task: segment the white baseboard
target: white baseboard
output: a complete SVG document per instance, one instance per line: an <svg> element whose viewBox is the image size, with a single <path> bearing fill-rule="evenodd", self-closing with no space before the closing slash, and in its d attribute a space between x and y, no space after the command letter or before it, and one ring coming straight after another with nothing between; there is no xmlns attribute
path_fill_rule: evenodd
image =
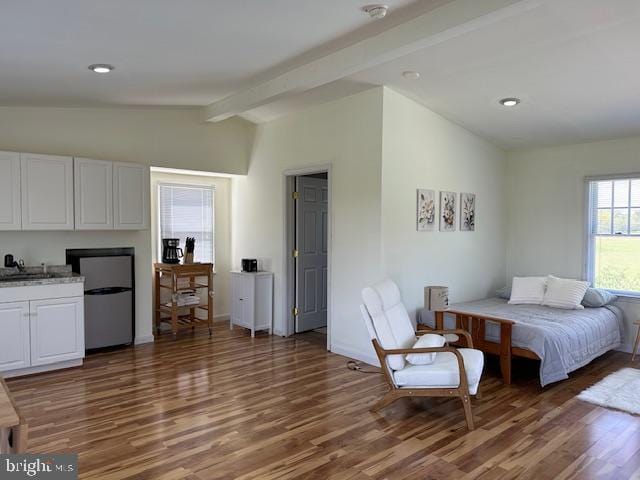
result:
<svg viewBox="0 0 640 480"><path fill-rule="evenodd" d="M2 372L2 377L6 378L41 373L49 371L62 369L83 366L83 359L81 358L45 365L43 365L12 370Z"/></svg>
<svg viewBox="0 0 640 480"><path fill-rule="evenodd" d="M136 336L134 340L134 344L137 345L154 342L154 335L150 335L148 336Z"/></svg>
<svg viewBox="0 0 640 480"><path fill-rule="evenodd" d="M215 315L213 318L214 323L215 322L222 321L229 321L230 317L231 316L228 313L226 314Z"/></svg>
<svg viewBox="0 0 640 480"><path fill-rule="evenodd" d="M614 350L619 351L627 353L631 353L632 351L632 344L624 344Z"/></svg>
<svg viewBox="0 0 640 480"><path fill-rule="evenodd" d="M357 350L350 346L338 343L332 340L331 345L331 352L353 359L366 363L373 366L379 367L380 365L377 356L373 355L370 353Z"/></svg>

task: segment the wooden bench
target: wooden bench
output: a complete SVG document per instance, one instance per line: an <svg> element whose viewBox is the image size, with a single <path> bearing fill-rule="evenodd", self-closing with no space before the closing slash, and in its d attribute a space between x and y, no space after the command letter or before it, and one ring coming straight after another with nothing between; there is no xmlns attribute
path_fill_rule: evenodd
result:
<svg viewBox="0 0 640 480"><path fill-rule="evenodd" d="M512 376L512 370L511 365L513 356L526 358L536 360L541 360L535 353L527 349L512 346L512 327L515 322L511 320L464 311L451 309L451 310L435 312L435 328L441 331L444 327L444 314L454 315L456 319L456 328L468 331L471 335L473 342L475 348L486 353L497 355L500 357L500 365L504 384L511 384ZM493 342L486 340L486 322L497 323L500 327L500 342ZM428 327L420 326L423 328L428 329Z"/></svg>
<svg viewBox="0 0 640 480"><path fill-rule="evenodd" d="M7 386L2 377L0 375L0 453L6 454L13 453L22 453L26 452L28 436L28 426L23 417L21 417Z"/></svg>

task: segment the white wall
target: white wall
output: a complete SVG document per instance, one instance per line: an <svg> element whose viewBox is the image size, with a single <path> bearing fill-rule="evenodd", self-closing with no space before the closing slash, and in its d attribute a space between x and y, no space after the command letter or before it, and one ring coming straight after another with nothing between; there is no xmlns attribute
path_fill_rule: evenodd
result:
<svg viewBox="0 0 640 480"><path fill-rule="evenodd" d="M573 278L582 278L584 261L585 209L585 188L584 177L596 175L640 172L640 136L599 142L509 152L508 175L509 232L507 255L507 268L508 278L517 275L553 274ZM620 299L619 304L626 312L627 330L625 350L629 350L635 328L630 324L640 317L640 302L633 299Z"/></svg>
<svg viewBox="0 0 640 480"><path fill-rule="evenodd" d="M68 108L46 107L0 107L0 150L79 156L116 161L126 161L154 166L238 174L246 173L254 130L254 125L239 118L232 119L218 123L208 123L203 121L200 110L196 108Z"/></svg>
<svg viewBox="0 0 640 480"><path fill-rule="evenodd" d="M288 169L330 164L332 168L330 213L332 250L329 262L331 289L329 310L332 317L331 336L332 350L357 358L372 359L371 344L358 310L360 291L364 286L380 278L380 195L382 116L382 88L377 88L258 126L247 177L232 179L232 223L233 265L237 268L242 257L258 258L261 267L275 272L274 333L282 334L286 322L284 276L284 199L285 185L283 172Z"/></svg>
<svg viewBox="0 0 640 480"><path fill-rule="evenodd" d="M46 107L0 107L0 150L69 155L117 161L126 161L157 166L228 173L246 173L255 127L239 118L215 124L203 122L199 110L190 108L68 108ZM42 262L53 264L65 264L65 248L134 247L136 252L136 340L141 341L150 340L152 333L152 238L150 230L135 232L0 232L0 256L10 252L30 265L38 265Z"/></svg>
<svg viewBox="0 0 640 480"><path fill-rule="evenodd" d="M275 331L282 334L286 319L284 281L284 170L331 163L332 196L331 201L332 253L330 264L331 350L373 363L375 356L358 310L361 288L388 276L399 282L406 305L413 310L422 306L422 288L429 283L444 283L450 285L454 301L484 297L503 284L506 266L505 258L506 214L504 207L506 155L502 151L410 100L388 89L377 88L265 124L258 128L248 176L232 180L233 262L237 267L240 257L257 257L264 267L275 272ZM415 227L416 189L420 187L472 192L478 195L478 226L475 233L417 233Z"/></svg>
<svg viewBox="0 0 640 480"><path fill-rule="evenodd" d="M423 288L427 285L445 285L449 287L450 301L454 303L488 297L504 283L506 267L505 255L507 226L504 199L506 192L506 154L500 149L393 90L385 89L384 102L382 187L382 255L384 272L398 283L403 295L403 299L412 316L416 309L423 307ZM418 188L435 190L438 198L440 190L457 192L457 223L455 232L431 232L416 232L416 192ZM472 232L460 232L460 219L459 196L461 192L476 193L476 230Z"/></svg>
<svg viewBox="0 0 640 480"><path fill-rule="evenodd" d="M158 248L158 217L157 212L158 190L158 183L164 183L209 186L215 188L214 199L214 232L215 268L214 289L215 293L214 302L214 318L227 317L229 313L230 287L231 251L230 194L231 179L229 178L155 172L151 172L151 222L152 258L154 262L161 261L161 252Z"/></svg>

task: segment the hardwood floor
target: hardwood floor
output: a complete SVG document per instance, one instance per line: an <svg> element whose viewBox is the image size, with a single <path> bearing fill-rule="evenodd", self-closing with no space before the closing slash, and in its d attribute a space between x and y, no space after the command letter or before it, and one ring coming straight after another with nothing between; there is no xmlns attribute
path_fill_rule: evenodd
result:
<svg viewBox="0 0 640 480"><path fill-rule="evenodd" d="M564 381L541 390L538 385L535 364L524 360L514 363L514 385L504 387L499 378L499 368L492 361L482 383L483 398L473 401L477 430L468 433L459 399L402 399L376 415L367 410L386 390L382 376L345 369L346 357L326 353L322 346L306 340L304 335L288 339L260 335L253 339L240 327L229 333L227 324L215 324L213 340L205 333L181 333L175 343L166 336L155 344L89 356L82 368L11 380L7 382L30 426L29 452L77 452L80 459L80 479L152 479L156 480L267 479L491 479L640 478L640 417L601 408L575 399L575 394L618 368L629 365L629 354L609 353Z"/></svg>

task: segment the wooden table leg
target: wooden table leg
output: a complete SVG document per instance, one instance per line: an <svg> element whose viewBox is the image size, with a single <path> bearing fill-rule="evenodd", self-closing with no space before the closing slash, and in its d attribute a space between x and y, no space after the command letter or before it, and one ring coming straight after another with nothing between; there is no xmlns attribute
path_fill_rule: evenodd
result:
<svg viewBox="0 0 640 480"><path fill-rule="evenodd" d="M28 425L21 419L22 423L17 426L12 428L12 453L25 453L27 449L28 435Z"/></svg>
<svg viewBox="0 0 640 480"><path fill-rule="evenodd" d="M633 362L635 358L639 344L640 344L640 323L638 323L636 336L633 349L631 361Z"/></svg>
<svg viewBox="0 0 640 480"><path fill-rule="evenodd" d="M501 323L500 328L501 339L500 342L500 361L501 371L503 378L503 382L508 385L511 384L511 340L512 326L508 323Z"/></svg>
<svg viewBox="0 0 640 480"><path fill-rule="evenodd" d="M195 307L193 307L189 309L190 313L190 318L192 330L192 333L195 329L196 315L196 311ZM190 288L194 289L195 287L195 278L193 275L189 277L189 284Z"/></svg>
<svg viewBox="0 0 640 480"><path fill-rule="evenodd" d="M176 274L172 274L172 289L171 320L171 324L173 337L174 341L177 337L178 329L178 308L177 304L178 300L178 282Z"/></svg>
<svg viewBox="0 0 640 480"><path fill-rule="evenodd" d="M214 294L213 283L213 267L209 271L208 280L208 284L207 291L208 301L207 306L208 304L207 312L208 318L209 336L212 337L213 321L213 304L214 306L213 298Z"/></svg>
<svg viewBox="0 0 640 480"><path fill-rule="evenodd" d="M161 334L160 333L161 314L160 307L161 300L160 273L161 272L157 271L155 273L155 326L157 335Z"/></svg>

